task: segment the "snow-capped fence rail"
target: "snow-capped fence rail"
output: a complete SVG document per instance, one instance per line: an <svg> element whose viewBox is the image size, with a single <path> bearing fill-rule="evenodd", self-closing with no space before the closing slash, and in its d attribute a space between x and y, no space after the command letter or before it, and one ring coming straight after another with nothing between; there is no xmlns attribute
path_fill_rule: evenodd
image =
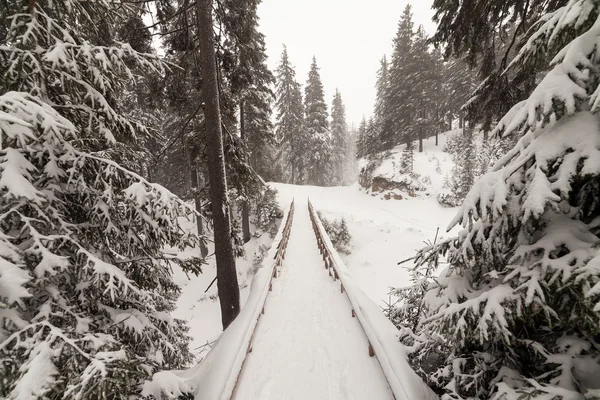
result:
<svg viewBox="0 0 600 400"><path fill-rule="evenodd" d="M252 332L246 348L246 355L252 352L252 346L260 317L265 314L265 305L268 292L272 291L272 280L278 276L278 268L281 266L286 254L293 221L294 211L294 201L292 200L284 227L281 235L281 239L277 245L277 250L273 259L275 260L271 267L270 276L268 286L268 291L265 290L258 307L255 308L255 322L252 328ZM231 394L230 399L234 398L246 359L245 355L244 358L235 377L235 382Z"/></svg>
<svg viewBox="0 0 600 400"><path fill-rule="evenodd" d="M332 243L309 199L308 204L309 213L319 249L322 255L325 266L334 281L340 281L340 292L346 296L351 306L351 317L356 317L367 339L369 356L376 357L395 399L400 400L432 400L438 398L416 374L408 364L403 346L398 341L396 328L385 317L373 302L365 296L361 289L355 285L351 276Z"/></svg>

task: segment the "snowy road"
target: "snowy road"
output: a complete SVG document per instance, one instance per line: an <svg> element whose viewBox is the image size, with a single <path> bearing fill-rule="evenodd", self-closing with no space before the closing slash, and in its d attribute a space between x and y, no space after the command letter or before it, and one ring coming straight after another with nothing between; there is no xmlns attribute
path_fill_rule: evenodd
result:
<svg viewBox="0 0 600 400"><path fill-rule="evenodd" d="M267 299L264 316L260 319L253 346L244 366L234 398L238 400L299 399L361 399L372 398L380 400L392 399L392 395L376 358L368 356L367 341L356 318L352 318L349 302L340 292L339 281L333 282L323 265L309 218L306 199L296 199L297 206L286 258L280 270L279 277L273 281L273 291Z"/></svg>

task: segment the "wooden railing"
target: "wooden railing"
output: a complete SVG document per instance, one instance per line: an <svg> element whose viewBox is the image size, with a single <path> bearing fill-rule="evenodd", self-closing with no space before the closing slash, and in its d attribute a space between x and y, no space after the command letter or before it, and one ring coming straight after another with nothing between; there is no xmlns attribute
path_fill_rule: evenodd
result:
<svg viewBox="0 0 600 400"><path fill-rule="evenodd" d="M401 400L411 400L404 388L400 379L394 371L391 360L387 356L384 350L385 346L380 342L375 327L371 326L368 319L361 308L358 293L352 293L358 290L355 286L347 272L346 269L333 246L324 228L320 219L309 200L308 207L313 229L316 237L319 250L322 255L325 267L328 271L334 282L340 281L340 292L345 295L349 302L351 307L351 317L357 319L367 340L367 350L370 357L376 357L379 364L391 390L394 399Z"/></svg>
<svg viewBox="0 0 600 400"><path fill-rule="evenodd" d="M275 260L271 266L271 271L268 286L268 290L261 299L260 312L256 312L256 322L253 328L246 352L246 356L252 352L254 339L261 316L265 314L265 306L268 295L272 290L273 279L278 277L279 272L279 268L282 264L286 254L294 216L294 201L292 201L287 216L280 241L277 246L277 251L273 259ZM236 394L239 381L244 369L246 358L244 358L235 382L230 398L234 399Z"/></svg>
<svg viewBox="0 0 600 400"><path fill-rule="evenodd" d="M345 293L350 303L352 304L352 300L348 294L348 292L344 290L344 284L340 279L340 274L338 266L335 262L332 254L335 250L326 245L324 238L327 234L322 228L322 224L309 199L308 204L309 212L314 233L316 237L319 250L323 258L325 269L327 269L330 277L332 277L334 281L340 280L340 291L343 295ZM368 352L370 357L376 356L371 342L367 340L368 344ZM353 306L350 314L354 319L357 315ZM366 336L366 330L359 321L361 327Z"/></svg>

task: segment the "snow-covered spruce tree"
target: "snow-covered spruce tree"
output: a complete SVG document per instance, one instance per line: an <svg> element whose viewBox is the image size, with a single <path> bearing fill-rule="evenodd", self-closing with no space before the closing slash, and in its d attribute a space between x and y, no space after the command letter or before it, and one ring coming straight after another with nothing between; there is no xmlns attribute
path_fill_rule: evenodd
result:
<svg viewBox="0 0 600 400"><path fill-rule="evenodd" d="M473 130L467 128L461 133L455 135L448 140L447 146L451 151L453 162L453 166L451 174L438 198L441 204L452 206L457 206L461 204L473 186L476 180L481 174L481 166L484 161L479 159L483 150L476 145Z"/></svg>
<svg viewBox="0 0 600 400"><path fill-rule="evenodd" d="M377 73L376 86L375 84L376 96L373 113L373 117L377 132L374 138L372 138L366 142L366 154L372 154L382 148L380 138L388 138L392 136L392 132L388 132L392 129L390 116L387 115L388 108L388 90L390 82L389 73L389 64L386 56L384 55L380 61L380 67Z"/></svg>
<svg viewBox="0 0 600 400"><path fill-rule="evenodd" d="M30 11L25 5L14 3L3 9L7 29L4 44L0 45L0 63L4 68L0 85L0 226L0 397L64 399L126 399L139 393L138 383L161 368L178 368L191 361L185 324L169 317L180 289L170 279L172 262L196 274L200 269L200 258L180 259L176 249L199 245L199 238L182 230L178 218L192 213L190 209L169 192L107 159L118 140L134 138L143 127L117 113L115 97L131 77L131 66L153 72L161 67L154 57L137 53L128 44L117 42L104 35L115 17L127 16L127 7L120 4L118 14L111 3L58 0L51 3L32 2Z"/></svg>
<svg viewBox="0 0 600 400"><path fill-rule="evenodd" d="M421 250L417 257L417 270L437 269L440 258L444 255L448 265L438 278L430 280L421 303L422 315L415 331L409 334L413 345L412 361L434 387L448 399L482 398L505 399L577 399L598 397L600 370L600 204L600 118L598 114L600 102L600 5L595 0L571 0L557 11L546 13L534 26L527 41L510 67L517 69L553 56L550 69L528 99L515 105L496 126L494 134L508 136L523 133L515 147L499 160L491 170L476 182L451 225L462 224L464 229L458 236Z"/></svg>
<svg viewBox="0 0 600 400"><path fill-rule="evenodd" d="M265 186L254 202L254 213L255 217L254 224L263 232L268 232L273 238L277 232L277 227L276 220L283 217L283 212L279 206L277 200L277 191L269 186ZM258 232L254 234L260 234Z"/></svg>
<svg viewBox="0 0 600 400"><path fill-rule="evenodd" d="M281 147L285 165L289 167L289 182L293 184L302 183L306 180L306 164L305 155L307 143L307 136L303 128L304 120L304 111L301 92L300 85L296 80L294 67L290 63L288 55L287 48L284 46L280 62L276 71L276 107L277 111L276 122L276 135Z"/></svg>
<svg viewBox="0 0 600 400"><path fill-rule="evenodd" d="M438 29L431 41L436 45L442 45L444 57L454 56L466 62L470 68L477 68L477 75L483 79L476 91L466 93L471 99L463 109L466 120L480 124L485 132L517 102L526 98L535 87L538 73L543 72L547 66L546 62L533 63L524 68L505 72L506 68L517 53L520 46L527 37L529 29L545 12L551 12L568 3L568 0L486 0L485 7L479 7L471 0L458 2L454 0L433 0L432 9L436 11L433 18L438 24ZM457 87L459 93L469 89L473 83L470 78ZM456 102L460 108L465 103Z"/></svg>
<svg viewBox="0 0 600 400"><path fill-rule="evenodd" d="M403 101L406 109L412 107L409 118L401 131L402 143L418 139L419 147L419 152L423 152L423 139L440 130L441 125L438 111L439 95L442 80L441 69L436 67L438 62L433 53L429 51L429 44L423 26L419 26L414 36L410 52L404 61L406 74L403 78L403 85L405 89Z"/></svg>
<svg viewBox="0 0 600 400"><path fill-rule="evenodd" d="M399 22L397 32L393 42L394 47L387 74L388 83L383 104L383 114L384 118L381 122L381 134L379 138L379 150L389 150L401 143L403 138L405 143L413 139L403 137L404 129L411 123L411 119L414 115L416 105L406 100L411 96L411 87L414 83L407 80L409 72L409 62L412 56L412 49L414 38L412 6L408 4L405 8Z"/></svg>
<svg viewBox="0 0 600 400"><path fill-rule="evenodd" d="M332 156L333 152L332 143L329 127L327 106L324 99L324 91L315 56L313 58L305 88L305 122L304 127L306 130L307 140L306 155L308 183L312 185L325 186L330 184L332 179Z"/></svg>
<svg viewBox="0 0 600 400"><path fill-rule="evenodd" d="M402 151L400 168L402 172L408 174L413 172L414 162L414 145L412 141L405 145Z"/></svg>
<svg viewBox="0 0 600 400"><path fill-rule="evenodd" d="M355 157L358 159L367 156L368 150L366 147L366 140L367 140L366 136L367 122L365 117L363 116L358 128L357 132L356 145L356 153Z"/></svg>
<svg viewBox="0 0 600 400"><path fill-rule="evenodd" d="M332 160L332 164L334 176L332 178L332 184L336 185L340 185L344 184L347 152L347 149L349 145L348 130L345 115L345 109L340 92L336 89L332 104L331 123L331 128Z"/></svg>

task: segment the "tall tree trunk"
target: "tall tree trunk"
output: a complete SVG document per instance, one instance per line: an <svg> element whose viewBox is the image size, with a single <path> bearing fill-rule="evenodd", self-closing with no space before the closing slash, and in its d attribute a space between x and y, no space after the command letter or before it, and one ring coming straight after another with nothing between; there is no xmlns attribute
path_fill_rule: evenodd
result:
<svg viewBox="0 0 600 400"><path fill-rule="evenodd" d="M198 177L198 172L192 162L190 168L190 176L192 188L194 194L195 204L195 208L198 213L201 213L201 202L199 194L200 188L200 183ZM197 226L197 232L201 237L204 233L203 229L202 218L198 217L197 220L198 221Z"/></svg>
<svg viewBox="0 0 600 400"><path fill-rule="evenodd" d="M422 122L424 121L425 113L422 109L420 112L420 121L421 123L419 125L419 152L423 152L423 131Z"/></svg>
<svg viewBox="0 0 600 400"><path fill-rule="evenodd" d="M231 232L231 223L228 211L229 206L228 201L220 111L213 26L212 5L212 0L197 0L197 24L199 36L200 63L202 78L202 87L204 106L208 167L211 200L214 225L214 237L217 274L217 285L221 309L223 330L227 328L240 312L240 297Z"/></svg>
<svg viewBox="0 0 600 400"><path fill-rule="evenodd" d="M435 137L435 146L438 146L439 144L438 134L438 130L436 128Z"/></svg>
<svg viewBox="0 0 600 400"><path fill-rule="evenodd" d="M246 198L242 205L242 222L243 240L246 244L251 238L250 226L249 217L249 200L247 192L246 194ZM248 149L248 145L246 139L245 125L244 106L244 102L243 98L240 102L240 135L242 140L246 145L246 150ZM248 161L247 150L245 155L246 161Z"/></svg>
<svg viewBox="0 0 600 400"><path fill-rule="evenodd" d="M294 184L295 184L295 163L296 162L292 161L292 170L291 183Z"/></svg>
<svg viewBox="0 0 600 400"><path fill-rule="evenodd" d="M190 161L190 176L192 188L194 194L195 206L196 210L200 215L202 211L201 208L200 190L203 185L203 180L195 167L193 161ZM204 236L204 232L203 219L201 216L197 216L197 232L200 237ZM200 254L202 258L207 257L208 253L208 249L205 243L201 241L200 248Z"/></svg>
<svg viewBox="0 0 600 400"><path fill-rule="evenodd" d="M296 164L295 153L294 136L292 136L290 143L290 152L292 156L291 164L292 168L291 184L296 184Z"/></svg>

